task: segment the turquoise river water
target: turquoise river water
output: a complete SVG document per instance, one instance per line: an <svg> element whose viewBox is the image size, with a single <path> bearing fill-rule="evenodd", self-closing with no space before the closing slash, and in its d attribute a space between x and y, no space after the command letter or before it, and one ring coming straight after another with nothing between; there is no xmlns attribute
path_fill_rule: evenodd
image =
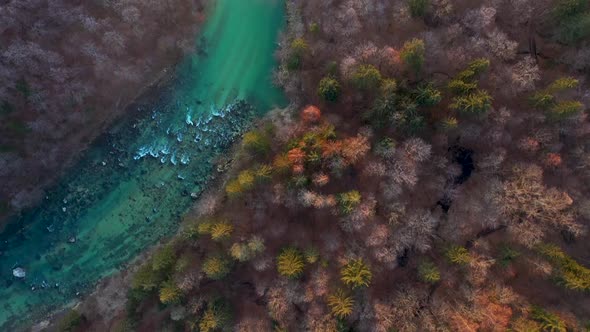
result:
<svg viewBox="0 0 590 332"><path fill-rule="evenodd" d="M39 206L12 220L0 237L0 331L18 330L90 291L97 280L115 272L144 249L176 231L181 215L187 211L194 199L204 188L214 173L214 158L219 157L251 122L253 118L277 106L285 106L284 96L272 85L271 74L276 64L273 57L278 35L284 23L284 3L279 0L211 0L208 16L198 40L198 51L179 65L174 81L169 87L152 98L153 102L136 106L127 117L118 122L86 151L80 161L58 183ZM15 268L23 268L27 277L20 279L12 275Z"/></svg>

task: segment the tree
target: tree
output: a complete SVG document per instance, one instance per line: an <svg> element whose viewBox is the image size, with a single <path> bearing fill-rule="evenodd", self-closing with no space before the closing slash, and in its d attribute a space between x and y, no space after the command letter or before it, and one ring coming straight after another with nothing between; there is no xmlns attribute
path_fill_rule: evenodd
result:
<svg viewBox="0 0 590 332"><path fill-rule="evenodd" d="M321 116L321 112L319 108L313 105L308 105L301 113L301 120L306 124L314 124L318 122L320 120Z"/></svg>
<svg viewBox="0 0 590 332"><path fill-rule="evenodd" d="M327 303L331 311L334 316L341 319L345 318L351 314L353 307L354 303L353 298L346 294L344 290L340 289L334 293L328 296L328 300Z"/></svg>
<svg viewBox="0 0 590 332"><path fill-rule="evenodd" d="M418 266L418 276L421 281L428 283L434 284L441 280L440 272L435 264L430 261L422 261Z"/></svg>
<svg viewBox="0 0 590 332"><path fill-rule="evenodd" d="M287 68L290 70L295 70L300 69L303 63L304 56L308 53L309 47L306 41L302 38L297 38L292 41L290 46L289 55L287 61Z"/></svg>
<svg viewBox="0 0 590 332"><path fill-rule="evenodd" d="M318 95L324 99L324 100L329 102L333 102L337 101L340 95L341 91L340 83L336 79L332 77L325 77L319 82L318 91Z"/></svg>
<svg viewBox="0 0 590 332"><path fill-rule="evenodd" d="M61 319L57 327L57 331L62 332L70 332L76 330L80 325L86 321L86 317L79 312L75 309L70 309Z"/></svg>
<svg viewBox="0 0 590 332"><path fill-rule="evenodd" d="M358 191L355 190L343 193L337 195L337 200L339 207L340 212L343 214L349 214L353 211L355 207L359 205L361 201L361 195Z"/></svg>
<svg viewBox="0 0 590 332"><path fill-rule="evenodd" d="M231 268L231 262L223 256L219 255L214 255L208 257L203 264L203 270L206 275L210 278L214 280L218 280L222 279L230 272Z"/></svg>
<svg viewBox="0 0 590 332"><path fill-rule="evenodd" d="M420 84L416 90L416 101L419 105L424 106L433 106L437 104L442 100L442 96L440 91L436 89L432 83L426 83L424 84Z"/></svg>
<svg viewBox="0 0 590 332"><path fill-rule="evenodd" d="M152 267L154 271L161 272L167 272L172 268L176 261L176 254L172 245L168 244L163 247L156 252L153 257L152 263Z"/></svg>
<svg viewBox="0 0 590 332"><path fill-rule="evenodd" d="M416 73L420 72L422 67L425 60L425 45L423 40L419 39L413 39L404 43L403 47L400 52L400 57L402 61Z"/></svg>
<svg viewBox="0 0 590 332"><path fill-rule="evenodd" d="M370 284L372 278L372 274L368 266L364 263L362 259L354 259L344 266L341 271L341 279L346 285L350 286L354 289L360 287L368 287Z"/></svg>
<svg viewBox="0 0 590 332"><path fill-rule="evenodd" d="M372 65L361 65L356 68L351 77L351 80L354 86L359 89L365 91L374 91L378 89L382 82L382 78L381 74L377 68Z"/></svg>
<svg viewBox="0 0 590 332"><path fill-rule="evenodd" d="M493 98L485 91L481 90L477 90L476 92L463 96L454 97L452 102L450 106L452 110L453 109L465 114L472 115L477 115L485 113L491 108Z"/></svg>
<svg viewBox="0 0 590 332"><path fill-rule="evenodd" d="M271 145L270 140L266 134L260 130L254 130L248 132L244 134L242 142L243 147L248 151L254 154L260 155L264 156L264 155L268 154L271 149Z"/></svg>
<svg viewBox="0 0 590 332"><path fill-rule="evenodd" d="M428 7L430 4L430 0L408 0L408 6L410 10L410 14L414 17L421 17L425 15Z"/></svg>
<svg viewBox="0 0 590 332"><path fill-rule="evenodd" d="M555 273L556 278L560 284L569 289L581 291L590 291L590 269L586 268L570 257L557 246L553 244L542 244L537 247L537 251L550 260L556 266Z"/></svg>
<svg viewBox="0 0 590 332"><path fill-rule="evenodd" d="M178 303L182 297L182 293L180 289L173 280L169 280L164 282L160 288L159 293L159 298L162 304L171 304Z"/></svg>
<svg viewBox="0 0 590 332"><path fill-rule="evenodd" d="M220 300L216 300L209 303L204 313L199 322L199 331L206 332L210 332L220 330L226 328L230 325L231 319L231 315L228 307L225 303Z"/></svg>
<svg viewBox="0 0 590 332"><path fill-rule="evenodd" d="M232 233L234 228L233 225L228 222L224 221L220 221L211 225L210 232L212 240L217 241L223 240L228 238L230 237Z"/></svg>
<svg viewBox="0 0 590 332"><path fill-rule="evenodd" d="M471 257L467 249L461 246L455 245L451 245L445 250L445 255L448 261L451 263L459 265L468 265L471 261Z"/></svg>
<svg viewBox="0 0 590 332"><path fill-rule="evenodd" d="M277 270L280 275L285 276L289 278L295 278L299 277L302 273L305 265L304 258L303 254L298 250L294 248L289 247L282 250L282 251L277 258Z"/></svg>
<svg viewBox="0 0 590 332"><path fill-rule="evenodd" d="M567 332L567 327L564 321L560 317L537 306L532 306L530 315L532 319L540 323L542 331L561 332Z"/></svg>

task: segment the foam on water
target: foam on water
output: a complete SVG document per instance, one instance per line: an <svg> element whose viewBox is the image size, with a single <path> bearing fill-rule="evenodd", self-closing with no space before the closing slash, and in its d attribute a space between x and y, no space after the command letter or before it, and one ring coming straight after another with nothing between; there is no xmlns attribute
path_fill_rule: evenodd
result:
<svg viewBox="0 0 590 332"><path fill-rule="evenodd" d="M273 54L278 33L284 22L283 2L278 0L215 0L199 40L200 54L188 58L179 68L173 89L163 92L159 102L136 111L140 114L123 119L97 141L51 191L40 206L14 219L0 236L0 331L12 331L88 292L97 280L114 272L148 246L175 231L181 216L214 174L213 159L223 153L256 116L275 106L284 106L283 95L271 85L271 73L274 66ZM13 274L17 268L27 272L25 278L17 278Z"/></svg>

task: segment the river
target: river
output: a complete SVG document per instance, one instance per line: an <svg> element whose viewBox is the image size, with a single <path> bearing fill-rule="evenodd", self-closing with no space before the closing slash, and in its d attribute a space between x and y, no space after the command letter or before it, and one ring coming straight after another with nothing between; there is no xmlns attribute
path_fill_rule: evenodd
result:
<svg viewBox="0 0 590 332"><path fill-rule="evenodd" d="M96 141L48 194L42 203L13 220L0 236L0 331L16 331L89 292L99 279L115 272L140 253L163 237L175 232L182 216L215 174L214 159L224 153L251 121L272 108L285 106L284 95L272 85L271 74L276 64L273 57L279 32L284 26L284 3L279 0L212 0L198 40L198 50L179 65L173 82L150 98L151 104L139 103L130 110L128 115L114 125ZM27 273L24 279L13 277L14 268L21 268Z"/></svg>

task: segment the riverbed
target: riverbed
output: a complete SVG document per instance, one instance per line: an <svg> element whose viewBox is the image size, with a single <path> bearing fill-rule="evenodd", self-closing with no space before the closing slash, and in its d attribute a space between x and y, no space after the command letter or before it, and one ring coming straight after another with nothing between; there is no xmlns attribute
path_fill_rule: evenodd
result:
<svg viewBox="0 0 590 332"><path fill-rule="evenodd" d="M286 106L284 96L272 83L272 72L276 65L273 54L277 46L278 33L284 25L284 3L279 0L212 0L207 18L197 42L197 50L179 65L172 83L146 99L151 102L136 103L125 118L119 121L96 141L48 194L40 205L13 219L0 237L0 331L18 329L84 295L101 278L114 273L142 251L163 237L174 233L183 215L216 173L216 159L222 156L254 119L275 107ZM12 275L14 270L26 273L24 279Z"/></svg>

